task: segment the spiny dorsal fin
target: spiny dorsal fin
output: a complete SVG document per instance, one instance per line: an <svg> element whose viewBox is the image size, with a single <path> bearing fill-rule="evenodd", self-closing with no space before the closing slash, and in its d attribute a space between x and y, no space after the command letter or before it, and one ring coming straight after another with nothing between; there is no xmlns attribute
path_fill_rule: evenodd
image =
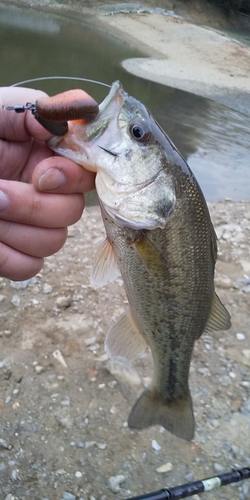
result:
<svg viewBox="0 0 250 500"><path fill-rule="evenodd" d="M226 330L230 328L231 327L230 316L228 312L220 300L217 294L214 291L214 296L212 304L212 306L209 318L204 331L207 333L210 332L220 330Z"/></svg>
<svg viewBox="0 0 250 500"><path fill-rule="evenodd" d="M95 289L99 288L113 281L120 276L120 271L116 261L115 255L112 246L107 237L97 251L91 273L90 282L91 286Z"/></svg>
<svg viewBox="0 0 250 500"><path fill-rule="evenodd" d="M137 358L145 350L147 346L146 342L143 337L139 332L135 324L131 315L130 311L123 313L113 327L109 330L104 343L105 350L109 357L112 359L120 360L120 362L131 362Z"/></svg>

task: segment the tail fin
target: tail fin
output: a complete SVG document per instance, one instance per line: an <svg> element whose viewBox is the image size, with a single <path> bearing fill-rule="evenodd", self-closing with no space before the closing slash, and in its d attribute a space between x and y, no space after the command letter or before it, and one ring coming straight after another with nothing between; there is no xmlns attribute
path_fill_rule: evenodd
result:
<svg viewBox="0 0 250 500"><path fill-rule="evenodd" d="M173 402L168 402L162 398L160 394L154 390L150 389L146 389L141 395L134 405L129 416L128 423L129 428L134 429L142 429L154 425L160 425L173 434L179 437L190 441L194 435L194 419L192 405L192 400L189 392L186 397Z"/></svg>

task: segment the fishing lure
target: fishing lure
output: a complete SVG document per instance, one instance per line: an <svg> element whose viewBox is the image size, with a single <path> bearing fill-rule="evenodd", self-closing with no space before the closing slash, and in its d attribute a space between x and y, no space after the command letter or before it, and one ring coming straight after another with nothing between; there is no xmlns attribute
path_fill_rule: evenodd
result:
<svg viewBox="0 0 250 500"><path fill-rule="evenodd" d="M6 110L13 110L17 113L22 113L27 110L31 111L34 116L39 123L50 132L55 135L64 135L68 130L67 120L83 120L86 122L90 122L97 116L99 109L97 102L82 89L73 89L51 96L41 97L34 103L29 102L24 105L2 106Z"/></svg>
<svg viewBox="0 0 250 500"><path fill-rule="evenodd" d="M80 89L76 89L63 92L54 96L41 98L34 103L29 102L24 105L16 105L10 106L6 105L2 105L2 109L13 111L17 113L22 113L27 110L32 112L38 122L45 128L54 135L63 135L68 131L67 120L83 120L86 122L92 121L97 115L99 110L98 105L95 100L84 91ZM65 80L86 82L110 88L110 85L100 81L82 77L56 76L46 76L44 77L34 78L18 82L9 87L18 87L29 83L53 80Z"/></svg>

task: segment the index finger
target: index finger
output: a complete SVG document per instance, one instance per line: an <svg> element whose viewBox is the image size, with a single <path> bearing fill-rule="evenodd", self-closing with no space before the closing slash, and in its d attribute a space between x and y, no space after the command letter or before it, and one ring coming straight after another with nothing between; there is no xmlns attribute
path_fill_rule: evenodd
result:
<svg viewBox="0 0 250 500"><path fill-rule="evenodd" d="M23 113L19 113L1 108L0 109L0 139L4 139L10 141L25 141L32 137L41 141L46 141L52 136L48 131L39 124L31 112L27 110ZM47 95L45 92L38 90L28 88L14 87L5 87L0 89L0 101L4 107L5 106L26 105L28 103L35 103L38 99Z"/></svg>

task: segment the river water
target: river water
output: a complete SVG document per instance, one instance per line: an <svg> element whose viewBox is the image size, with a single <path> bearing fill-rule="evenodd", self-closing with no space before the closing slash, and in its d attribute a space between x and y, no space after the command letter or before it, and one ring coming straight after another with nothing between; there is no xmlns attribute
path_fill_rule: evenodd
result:
<svg viewBox="0 0 250 500"><path fill-rule="evenodd" d="M6 86L26 79L57 75L75 76L98 80L110 84L115 80L120 80L127 91L146 105L188 161L200 184L207 200L214 201L229 198L236 200L250 200L250 118L238 112L201 97L142 79L126 72L121 65L122 60L145 55L135 48L95 26L93 16L85 21L70 20L56 15L47 15L36 10L15 8L0 4L0 86ZM95 84L55 81L42 82L26 85L45 90L51 95L70 88L82 87L99 102L106 96L107 89Z"/></svg>

